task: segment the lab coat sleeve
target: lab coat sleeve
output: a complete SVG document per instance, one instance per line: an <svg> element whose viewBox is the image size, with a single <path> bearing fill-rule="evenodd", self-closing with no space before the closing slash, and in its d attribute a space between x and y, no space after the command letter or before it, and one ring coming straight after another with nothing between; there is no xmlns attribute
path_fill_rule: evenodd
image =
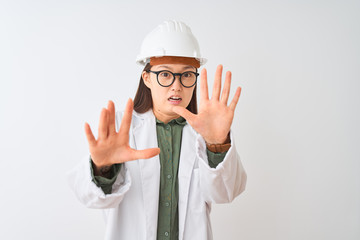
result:
<svg viewBox="0 0 360 240"><path fill-rule="evenodd" d="M232 132L230 132L231 146L226 154L224 159L216 168L212 168L209 166L206 151L206 145L204 140L199 134L196 143L196 149L199 160L198 164L200 177L200 187L205 201L211 203L227 203L233 201L235 197L236 197L245 190L247 176L241 163L240 158L237 152Z"/></svg>
<svg viewBox="0 0 360 240"><path fill-rule="evenodd" d="M131 178L128 170L126 167L126 163L122 166L115 182L112 187L112 194L105 194L102 189L95 184L92 180L91 170L89 158L87 155L75 168L68 172L67 176L68 182L74 193L81 203L90 208L98 208L102 209L109 208L114 208L118 206L130 188L131 184Z"/></svg>

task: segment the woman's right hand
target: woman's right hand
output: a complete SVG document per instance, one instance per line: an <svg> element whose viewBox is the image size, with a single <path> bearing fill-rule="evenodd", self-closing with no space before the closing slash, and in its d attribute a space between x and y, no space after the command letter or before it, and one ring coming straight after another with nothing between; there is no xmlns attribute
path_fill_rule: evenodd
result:
<svg viewBox="0 0 360 240"><path fill-rule="evenodd" d="M122 163L133 160L150 158L159 154L161 149L157 148L153 148L141 150L135 150L129 146L129 132L132 118L133 102L130 98L126 105L123 118L122 119L119 131L116 133L115 120L115 107L113 102L109 100L107 109L103 108L101 112L98 133L98 139L96 140L92 132L89 124L85 122L85 131L89 147L92 160L97 170L119 163Z"/></svg>

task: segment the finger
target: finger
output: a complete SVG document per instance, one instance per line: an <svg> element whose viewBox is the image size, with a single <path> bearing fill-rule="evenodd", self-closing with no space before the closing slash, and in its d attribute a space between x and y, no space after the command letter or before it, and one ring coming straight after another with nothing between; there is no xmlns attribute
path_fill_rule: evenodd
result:
<svg viewBox="0 0 360 240"><path fill-rule="evenodd" d="M85 123L85 132L86 136L89 146L95 145L96 144L96 140L93 134L89 124L87 123Z"/></svg>
<svg viewBox="0 0 360 240"><path fill-rule="evenodd" d="M238 87L235 94L233 99L229 106L231 110L232 109L234 112L236 107L236 106L240 96L241 92L241 88L239 87Z"/></svg>
<svg viewBox="0 0 360 240"><path fill-rule="evenodd" d="M160 153L160 148L152 148L148 149L140 150L135 150L133 149L131 156L131 160L144 159L152 158Z"/></svg>
<svg viewBox="0 0 360 240"><path fill-rule="evenodd" d="M132 116L133 106L133 102L131 98L129 98L126 105L124 112L124 115L122 119L119 131L120 135L129 135L129 132L131 124Z"/></svg>
<svg viewBox="0 0 360 240"><path fill-rule="evenodd" d="M108 134L108 113L107 109L103 108L101 112L99 125L98 132L98 139L103 139L107 138Z"/></svg>
<svg viewBox="0 0 360 240"><path fill-rule="evenodd" d="M201 74L200 91L200 101L204 100L208 100L209 99L208 92L208 88L207 75L207 71L204 67L204 69L202 69Z"/></svg>
<svg viewBox="0 0 360 240"><path fill-rule="evenodd" d="M115 124L115 107L114 103L110 100L108 103L108 109L107 107L109 114L109 126L108 130L109 134L113 134L116 133Z"/></svg>
<svg viewBox="0 0 360 240"><path fill-rule="evenodd" d="M211 99L218 100L219 100L220 93L221 89L221 78L223 66L221 64L219 65L218 66L216 70L215 77L215 78L214 82L212 95Z"/></svg>
<svg viewBox="0 0 360 240"><path fill-rule="evenodd" d="M196 116L196 115L190 112L190 111L183 107L178 106L174 106L176 107L173 107L173 111L178 114L184 118L191 124L195 118Z"/></svg>
<svg viewBox="0 0 360 240"><path fill-rule="evenodd" d="M229 70L226 74L226 77L222 92L221 97L221 102L225 104L226 106L227 104L230 90L231 82L231 77L232 75L230 71Z"/></svg>

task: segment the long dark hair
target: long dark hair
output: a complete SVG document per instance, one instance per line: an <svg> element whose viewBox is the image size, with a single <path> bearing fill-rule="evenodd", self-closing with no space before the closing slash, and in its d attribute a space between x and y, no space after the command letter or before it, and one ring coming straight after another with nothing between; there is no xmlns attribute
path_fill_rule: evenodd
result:
<svg viewBox="0 0 360 240"><path fill-rule="evenodd" d="M152 97L150 89L144 84L144 81L141 73L141 75L138 88L134 99L134 110L139 113L143 113L154 107L153 106ZM197 105L196 88L196 84L195 86L192 97L189 104L186 109L195 114L197 114ZM152 66L148 63L144 68L143 71L147 71L151 69Z"/></svg>

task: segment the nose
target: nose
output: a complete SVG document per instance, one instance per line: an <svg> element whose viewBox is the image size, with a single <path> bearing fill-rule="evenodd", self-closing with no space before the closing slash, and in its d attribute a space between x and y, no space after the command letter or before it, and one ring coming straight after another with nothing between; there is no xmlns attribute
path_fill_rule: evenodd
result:
<svg viewBox="0 0 360 240"><path fill-rule="evenodd" d="M182 87L180 80L180 76L178 74L176 77L175 75L175 80L171 86L171 90L175 91L179 91L183 88Z"/></svg>

